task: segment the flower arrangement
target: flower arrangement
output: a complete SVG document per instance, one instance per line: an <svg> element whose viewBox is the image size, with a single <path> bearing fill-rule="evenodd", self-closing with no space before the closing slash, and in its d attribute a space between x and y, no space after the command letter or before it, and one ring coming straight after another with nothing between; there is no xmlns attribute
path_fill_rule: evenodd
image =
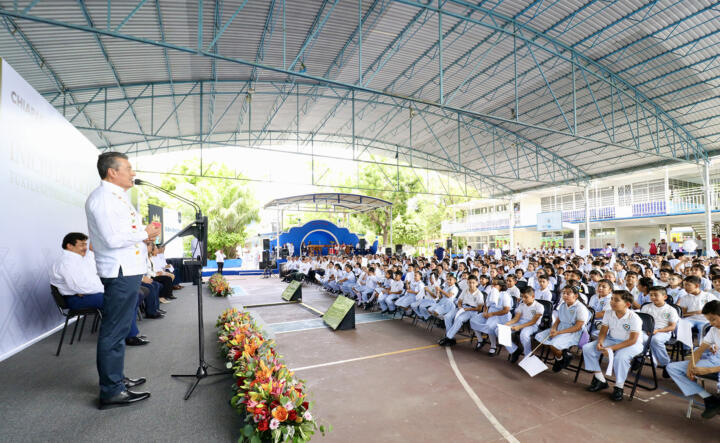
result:
<svg viewBox="0 0 720 443"><path fill-rule="evenodd" d="M245 416L241 440L256 442L268 441L297 443L309 441L317 429L324 435L327 428L317 424L310 411L311 405L306 399L303 380L294 379L294 373L287 368L276 351L274 341L265 339L249 313L232 308L227 310L220 315L217 322L220 350L227 361L226 365L233 370L235 380L231 402L231 406Z"/></svg>
<svg viewBox="0 0 720 443"><path fill-rule="evenodd" d="M211 295L218 297L226 297L234 292L233 291L228 282L222 274L216 273L211 276L208 282L208 285Z"/></svg>

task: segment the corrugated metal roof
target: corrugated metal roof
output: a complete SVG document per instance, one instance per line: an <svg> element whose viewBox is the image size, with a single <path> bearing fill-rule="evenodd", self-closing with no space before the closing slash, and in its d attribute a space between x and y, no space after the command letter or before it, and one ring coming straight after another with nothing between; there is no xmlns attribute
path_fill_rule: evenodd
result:
<svg viewBox="0 0 720 443"><path fill-rule="evenodd" d="M35 4L25 17L12 17L31 3L23 0L1 8L0 55L100 147L124 150L193 149L201 138L209 143L265 146L295 139L298 151L313 152L311 141L350 144L353 125L350 87L369 88L382 94L356 90L354 128L359 145L372 145L366 153L393 156L418 166L465 174L489 194L495 183L516 191L553 181L582 180L622 167L646 165L673 157L694 156L689 146L671 143L679 137L672 125L687 131L710 153L720 149L720 98L715 91L720 82L720 32L718 2L665 0L581 1L487 1L449 0L443 3L442 32L443 99L446 108L440 107L440 60L437 3L417 0L362 0L362 57L359 46L357 0L297 0L284 2L265 0L203 0L203 50L276 68L272 70L105 35L96 38L92 33L44 23L51 20L74 26L89 26L82 8L84 4L94 27L130 36L198 50L198 1L147 0L136 12L137 1L112 1L109 21L107 2L60 0ZM574 88L569 47L578 52ZM288 76L293 61L292 71L307 73L317 79ZM337 157L347 156L346 146L336 146ZM215 48L208 47L220 32Z"/></svg>

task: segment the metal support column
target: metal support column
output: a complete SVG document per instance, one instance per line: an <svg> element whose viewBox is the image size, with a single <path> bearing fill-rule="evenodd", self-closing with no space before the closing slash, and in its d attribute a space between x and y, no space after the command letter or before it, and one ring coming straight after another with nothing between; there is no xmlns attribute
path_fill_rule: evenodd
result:
<svg viewBox="0 0 720 443"><path fill-rule="evenodd" d="M586 237L585 243L586 248L589 252L591 248L591 242L590 215L589 187L589 184L585 186L585 239Z"/></svg>
<svg viewBox="0 0 720 443"><path fill-rule="evenodd" d="M710 256L709 251L712 251L712 209L714 206L712 186L710 178L710 172L711 160L709 159L704 163L703 179L705 198L705 215L704 219L705 225L705 247L703 248L703 252L706 256Z"/></svg>
<svg viewBox="0 0 720 443"><path fill-rule="evenodd" d="M279 237L280 235L280 220L282 209L281 211L278 207L277 213L278 221L277 219L276 230L276 260L279 260L280 254L279 255L280 249Z"/></svg>
<svg viewBox="0 0 720 443"><path fill-rule="evenodd" d="M514 217L515 217L514 210L514 199L511 198L509 204L510 215L509 216L509 253L512 257L516 252L515 248L514 231L514 226L515 222Z"/></svg>
<svg viewBox="0 0 720 443"><path fill-rule="evenodd" d="M671 213L670 208L670 198L669 175L669 171L667 165L664 169L665 174L664 179L664 195L665 207L665 211L666 215Z"/></svg>
<svg viewBox="0 0 720 443"><path fill-rule="evenodd" d="M390 210L390 247L393 248L394 248L393 237L393 210L391 205Z"/></svg>

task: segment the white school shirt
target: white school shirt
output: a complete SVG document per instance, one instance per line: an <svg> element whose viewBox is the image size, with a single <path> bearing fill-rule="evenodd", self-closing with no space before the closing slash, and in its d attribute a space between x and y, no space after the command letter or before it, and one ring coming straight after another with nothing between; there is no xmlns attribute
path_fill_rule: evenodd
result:
<svg viewBox="0 0 720 443"><path fill-rule="evenodd" d="M529 306L522 302L516 309L516 314L520 313L520 318L517 324L523 324L529 322L535 315L540 314L540 316L536 322L535 326L539 325L543 315L544 311L544 306L537 301L535 299L532 304Z"/></svg>
<svg viewBox="0 0 720 443"><path fill-rule="evenodd" d="M88 224L89 238L94 250L98 274L102 278L116 278L121 268L124 276L139 275L145 274L146 268L146 254L143 254L143 243L148 237L145 227L141 223L140 215L131 204L126 193L121 187L103 180L100 184L89 196L85 204L85 210Z"/></svg>
<svg viewBox="0 0 720 443"><path fill-rule="evenodd" d="M511 287L513 288L508 288L506 292L507 292L511 297L520 299L520 290L515 286Z"/></svg>
<svg viewBox="0 0 720 443"><path fill-rule="evenodd" d="M94 259L90 250L85 257L68 250L63 250L60 258L52 267L50 271L50 284L58 288L60 294L67 296L92 294L104 292L104 287L97 274Z"/></svg>
<svg viewBox="0 0 720 443"><path fill-rule="evenodd" d="M466 306L476 307L480 305L484 304L484 297L482 292L478 288L474 293L470 293L468 288L461 293L459 300L462 302L462 306Z"/></svg>
<svg viewBox="0 0 720 443"><path fill-rule="evenodd" d="M686 308L687 312L701 311L706 303L712 300L717 300L717 297L707 292L701 291L700 294L696 295L687 294L678 300L677 305ZM696 320L706 321L704 315L700 314L696 314L685 318Z"/></svg>
<svg viewBox="0 0 720 443"><path fill-rule="evenodd" d="M615 312L611 310L603 316L602 325L608 326L608 332L607 336L616 340L625 341L629 339L631 331L632 332L642 333L642 321L638 315L633 310L628 309L622 318L618 318ZM638 334L638 339L639 341L642 334Z"/></svg>
<svg viewBox="0 0 720 443"><path fill-rule="evenodd" d="M415 292L416 292L415 296L418 301L424 298L425 292L424 287L425 289L425 284L421 281L412 281L409 285L409 289Z"/></svg>
<svg viewBox="0 0 720 443"><path fill-rule="evenodd" d="M715 327L711 327L708 332L702 340L703 343L707 343L713 347L712 352L716 355L720 349L720 330Z"/></svg>
<svg viewBox="0 0 720 443"><path fill-rule="evenodd" d="M444 297L449 298L454 301L456 298L458 294L459 290L457 286L455 285L450 286L449 284L445 284L444 286L443 284L443 291L444 291L453 295L451 297L447 297L443 294L440 294L441 299Z"/></svg>
<svg viewBox="0 0 720 443"><path fill-rule="evenodd" d="M662 329L667 327L670 323L674 323L677 327L679 317L675 308L666 303L662 306L658 307L653 303L641 307L641 312L651 315L655 321L655 329Z"/></svg>
<svg viewBox="0 0 720 443"><path fill-rule="evenodd" d="M541 290L536 288L535 293L535 299L537 300L541 300L552 301L552 294L549 289Z"/></svg>
<svg viewBox="0 0 720 443"><path fill-rule="evenodd" d="M218 250L215 253L216 262L219 263L223 263L224 261L225 256L224 256L223 252Z"/></svg>
<svg viewBox="0 0 720 443"><path fill-rule="evenodd" d="M596 313L600 311L611 311L610 301L612 297L611 294L601 298L596 294L591 297L588 306L592 308Z"/></svg>
<svg viewBox="0 0 720 443"><path fill-rule="evenodd" d="M666 287L667 294L672 298L673 303L676 305L680 298L688 294L686 292L682 287L675 288Z"/></svg>
<svg viewBox="0 0 720 443"><path fill-rule="evenodd" d="M404 287L404 283L402 280L398 281L393 279L390 283L390 292L398 293L402 294Z"/></svg>

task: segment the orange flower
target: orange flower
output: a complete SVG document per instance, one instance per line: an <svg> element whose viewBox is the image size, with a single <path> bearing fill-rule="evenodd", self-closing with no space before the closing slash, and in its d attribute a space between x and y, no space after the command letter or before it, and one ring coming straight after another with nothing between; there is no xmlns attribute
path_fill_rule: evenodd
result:
<svg viewBox="0 0 720 443"><path fill-rule="evenodd" d="M281 422L284 422L288 417L288 411L282 406L277 406L272 412L272 416Z"/></svg>

